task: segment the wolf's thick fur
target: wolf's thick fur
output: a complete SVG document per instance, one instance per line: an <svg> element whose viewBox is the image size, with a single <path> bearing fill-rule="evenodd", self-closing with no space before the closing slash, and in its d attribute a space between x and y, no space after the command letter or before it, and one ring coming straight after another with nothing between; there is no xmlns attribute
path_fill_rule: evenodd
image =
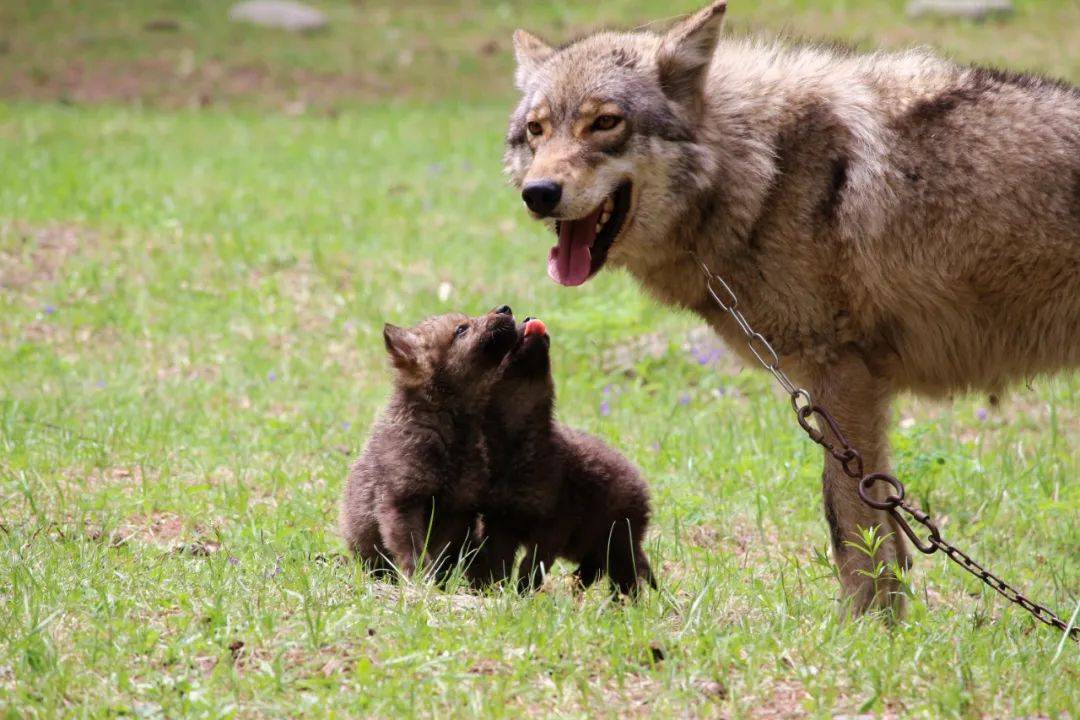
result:
<svg viewBox="0 0 1080 720"><path fill-rule="evenodd" d="M833 49L719 38L724 2L714 3L664 34L602 32L557 49L522 30L515 34L521 102L510 119L505 165L517 186L548 179L561 185L561 202L546 217L565 223L585 216L626 180L633 182L629 212L606 254L607 265L626 268L648 291L666 303L695 311L750 361L741 330L709 299L701 272L687 253L693 251L730 283L749 322L780 351L784 367L831 412L871 472L888 470L887 429L890 398L905 389L937 397L967 390L996 391L1010 382L1080 364L1080 90L1064 82L957 65L924 52L860 55ZM871 561L845 544L863 528L878 525L891 533L877 560L909 563L903 540L886 516L865 506L836 462L826 457L823 480L825 509L846 595L857 612L873 606L903 608L895 579L876 583L866 575ZM617 130L590 124L598 113L617 115ZM603 262L603 253L593 248L593 273Z"/></svg>

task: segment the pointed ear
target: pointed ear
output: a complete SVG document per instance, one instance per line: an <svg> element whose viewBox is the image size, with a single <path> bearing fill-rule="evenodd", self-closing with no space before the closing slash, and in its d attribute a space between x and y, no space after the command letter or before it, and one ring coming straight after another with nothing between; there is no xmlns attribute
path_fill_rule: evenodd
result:
<svg viewBox="0 0 1080 720"><path fill-rule="evenodd" d="M389 324L384 325L383 335L386 348L394 367L400 370L409 370L415 368L417 364L417 350L416 339L411 331Z"/></svg>
<svg viewBox="0 0 1080 720"><path fill-rule="evenodd" d="M662 39L657 55L661 86L668 97L676 102L692 104L700 99L707 69L714 53L726 8L726 0L718 0L672 27Z"/></svg>
<svg viewBox="0 0 1080 720"><path fill-rule="evenodd" d="M518 88L522 89L529 79L541 65L545 62L555 53L555 49L538 37L522 29L517 29L513 35L513 40L516 58L518 66L515 75L515 82Z"/></svg>

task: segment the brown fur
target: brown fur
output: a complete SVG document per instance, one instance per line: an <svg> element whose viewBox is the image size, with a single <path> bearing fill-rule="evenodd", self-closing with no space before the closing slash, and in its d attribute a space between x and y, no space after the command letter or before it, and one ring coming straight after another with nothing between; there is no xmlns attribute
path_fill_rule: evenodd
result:
<svg viewBox="0 0 1080 720"><path fill-rule="evenodd" d="M625 181L633 182L631 208L610 247L593 254L629 271L657 299L697 313L749 361L754 362L739 327L708 298L703 277L687 253L693 250L732 285L744 315L780 352L785 369L833 414L872 472L888 471L887 418L892 397L902 390L937 396L972 390L994 391L1016 380L1080 365L1080 91L1068 83L956 65L925 52L861 55L831 49L719 38L724 2L717 2L662 34L602 32L558 49L520 30L515 36L522 101L510 119L506 167L516 185L552 178L562 184L562 200L547 221L583 218ZM848 546L860 529L878 525L891 533L876 560L907 565L908 549L887 516L861 503L852 480L827 456L823 477L825 505L845 593L856 611L888 605L903 610L895 579L874 583L866 574L872 561ZM618 105L628 131L617 154L600 157L599 136L575 137L570 131L580 107L599 101ZM549 108L543 134L526 133L525 118L537 107Z"/></svg>
<svg viewBox="0 0 1080 720"><path fill-rule="evenodd" d="M482 410L489 397L497 368L518 337L511 316L495 312L475 318L453 313L428 319L409 331L387 325L383 337L395 371L395 387L387 407L377 421L362 455L351 468L341 509L340 528L349 548L375 570L387 570L389 561L405 574L412 575L420 566L441 576L451 563L468 551L467 543L474 538L475 519L489 480L489 457L482 431Z"/></svg>
<svg viewBox="0 0 1080 720"><path fill-rule="evenodd" d="M524 545L525 555L519 570L519 590L537 590L556 557L577 562L576 577L584 587L606 574L617 592L633 594L642 580L656 586L642 544L650 516L647 486L631 463L597 438L556 423L553 417L554 387L550 372L548 336L530 335L509 355L485 417L484 431L490 447L492 467L491 486L483 502L484 546L474 566L479 579L500 581L509 575L517 551Z"/></svg>

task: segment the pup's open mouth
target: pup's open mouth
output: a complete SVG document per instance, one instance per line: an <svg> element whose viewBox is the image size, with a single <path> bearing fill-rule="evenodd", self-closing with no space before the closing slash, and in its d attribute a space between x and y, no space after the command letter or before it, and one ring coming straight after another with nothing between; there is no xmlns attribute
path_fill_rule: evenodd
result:
<svg viewBox="0 0 1080 720"><path fill-rule="evenodd" d="M616 239L627 217L630 207L632 195L632 184L628 181L623 183L593 211L585 217L574 220L560 220L555 223L558 236L558 244L550 250L548 265L549 277L565 286L576 286L585 282L603 266L610 248Z"/></svg>

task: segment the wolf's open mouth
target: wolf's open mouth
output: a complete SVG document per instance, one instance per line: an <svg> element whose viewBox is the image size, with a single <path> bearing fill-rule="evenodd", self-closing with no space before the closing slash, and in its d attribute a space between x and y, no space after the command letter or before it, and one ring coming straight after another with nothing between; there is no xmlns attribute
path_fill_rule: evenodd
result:
<svg viewBox="0 0 1080 720"><path fill-rule="evenodd" d="M590 214L580 219L556 221L558 244L550 250L548 268L549 276L558 283L567 286L576 286L585 282L603 266L608 252L618 235L625 221L630 208L632 193L632 184L628 181L623 183Z"/></svg>

